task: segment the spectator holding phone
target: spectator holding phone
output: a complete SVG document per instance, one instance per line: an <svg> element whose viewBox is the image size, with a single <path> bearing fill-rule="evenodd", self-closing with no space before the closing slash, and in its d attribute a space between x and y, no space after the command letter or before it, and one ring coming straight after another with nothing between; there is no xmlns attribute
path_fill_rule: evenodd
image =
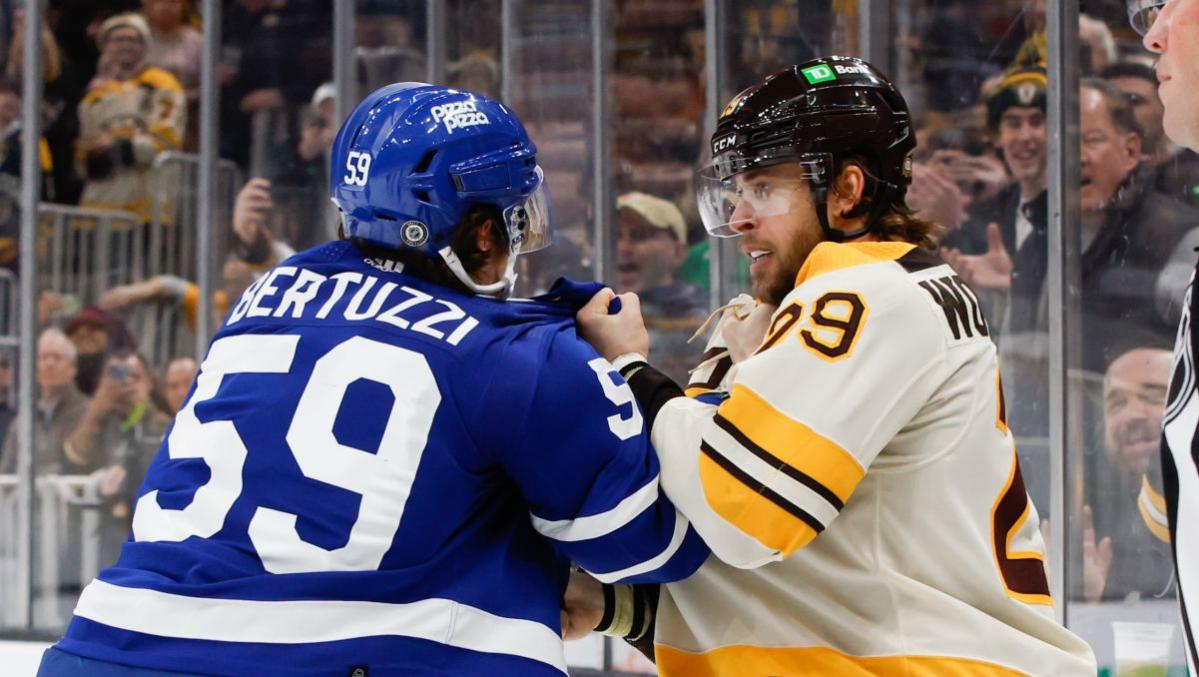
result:
<svg viewBox="0 0 1199 677"><path fill-rule="evenodd" d="M153 402L154 382L144 359L132 350L122 349L111 353L105 362L98 386L82 419L65 443L68 453L97 464L126 466L131 459L148 458L157 450L168 424L165 416ZM110 482L110 495L116 493L120 482Z"/></svg>

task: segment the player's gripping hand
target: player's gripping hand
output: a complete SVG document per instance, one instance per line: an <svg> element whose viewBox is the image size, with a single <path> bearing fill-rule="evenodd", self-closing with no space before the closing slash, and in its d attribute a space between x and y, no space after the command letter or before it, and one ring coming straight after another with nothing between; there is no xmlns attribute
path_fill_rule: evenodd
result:
<svg viewBox="0 0 1199 677"><path fill-rule="evenodd" d="M561 614L563 640L571 641L584 638L596 628L603 618L605 611L605 600L602 585L589 575L581 571L572 571L563 598Z"/></svg>
<svg viewBox="0 0 1199 677"><path fill-rule="evenodd" d="M746 313L738 313L736 308L729 308L725 310L719 324L719 329L728 348L730 356L734 364L738 364L754 354L763 342L773 315L777 309L774 305L759 303Z"/></svg>
<svg viewBox="0 0 1199 677"><path fill-rule="evenodd" d="M648 357L650 346L649 336L640 309L639 299L635 293L625 293L618 296L609 288L604 288L595 294L590 301L578 311L576 318L581 336L593 346L601 355L610 360L627 353L636 353ZM612 299L620 299L619 308L613 313Z"/></svg>

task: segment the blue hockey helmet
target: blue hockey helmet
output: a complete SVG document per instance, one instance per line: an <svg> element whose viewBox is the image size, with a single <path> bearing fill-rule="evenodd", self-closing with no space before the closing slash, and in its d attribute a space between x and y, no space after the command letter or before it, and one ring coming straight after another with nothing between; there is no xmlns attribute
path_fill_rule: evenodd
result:
<svg viewBox="0 0 1199 677"><path fill-rule="evenodd" d="M515 256L546 247L551 239L548 195L541 170L536 161L536 149L519 120L507 107L480 94L421 83L396 83L373 92L356 107L339 131L331 151L330 194L340 213L345 236L384 247L415 250L431 258L440 257L462 283L478 294L506 294L513 285ZM510 253L506 278L492 285L479 285L471 279L450 247L451 235L470 208L476 205L496 206L503 219Z"/></svg>

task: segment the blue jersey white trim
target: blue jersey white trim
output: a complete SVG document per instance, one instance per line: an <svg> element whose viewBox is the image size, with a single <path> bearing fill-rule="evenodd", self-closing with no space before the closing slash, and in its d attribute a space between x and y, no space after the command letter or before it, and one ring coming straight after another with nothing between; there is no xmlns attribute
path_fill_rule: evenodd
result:
<svg viewBox="0 0 1199 677"><path fill-rule="evenodd" d="M502 617L447 599L427 599L405 604L389 604L359 601L310 600L271 601L200 598L166 593L148 589L123 587L96 580L84 588L74 614L106 625L135 632L188 639L246 643L299 644L337 641L384 635L395 635L429 640L474 651L514 655L535 660L567 672L561 638L544 625L532 621ZM137 608L137 614L127 613L130 608Z"/></svg>
<svg viewBox="0 0 1199 677"><path fill-rule="evenodd" d="M656 476L653 480L635 493L628 496L612 509L598 514L585 516L569 520L548 521L533 515L532 522L535 529L545 537L558 541L569 542L580 541L603 537L621 528L655 504L659 499L659 480Z"/></svg>
<svg viewBox="0 0 1199 677"><path fill-rule="evenodd" d="M367 260L355 246L342 241L295 255L247 289L214 339L191 393L147 472L135 510L133 537L123 545L120 559L87 588L59 649L88 658L133 666L207 674L338 674L362 665L373 674L562 675L560 607L570 560L612 582L667 582L689 576L708 555L707 547L659 489L658 463L628 384L574 330L574 314L599 286L563 284L544 299L516 303L463 295Z"/></svg>

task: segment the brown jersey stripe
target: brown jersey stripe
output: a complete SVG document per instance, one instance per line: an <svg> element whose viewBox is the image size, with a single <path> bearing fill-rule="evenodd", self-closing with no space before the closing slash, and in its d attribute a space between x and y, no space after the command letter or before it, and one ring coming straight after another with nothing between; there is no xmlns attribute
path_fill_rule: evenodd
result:
<svg viewBox="0 0 1199 677"><path fill-rule="evenodd" d="M824 525L817 519L801 507L796 505L745 472L735 464L705 441L701 445L701 451L731 476L752 490L811 527L817 533L824 531Z"/></svg>
<svg viewBox="0 0 1199 677"><path fill-rule="evenodd" d="M726 432L743 447L764 461L770 466L779 470L792 479L802 484L819 495L831 505L839 511L844 508L844 502L829 489L814 478L789 464L753 442L734 425L723 416L717 413L714 418L716 425Z"/></svg>

